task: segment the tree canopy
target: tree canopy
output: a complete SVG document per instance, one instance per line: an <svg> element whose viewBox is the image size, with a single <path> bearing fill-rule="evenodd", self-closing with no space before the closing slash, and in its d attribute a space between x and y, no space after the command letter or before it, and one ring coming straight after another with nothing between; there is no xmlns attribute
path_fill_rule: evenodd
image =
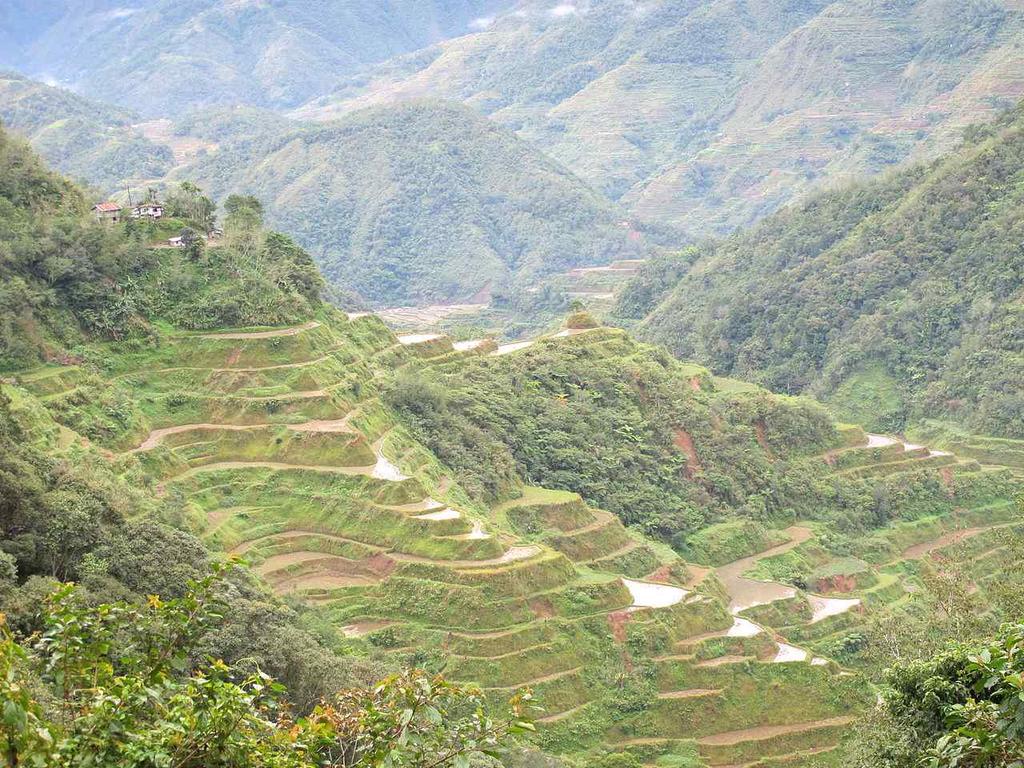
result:
<svg viewBox="0 0 1024 768"><path fill-rule="evenodd" d="M0 623L0 764L8 767L85 768L116 765L125 768L366 768L378 766L409 768L467 767L473 754L497 755L511 735L532 730L529 692L514 695L506 713L496 718L487 713L481 692L418 671L395 675L370 688L341 690L301 717L289 707L285 688L258 668L233 667L215 658L194 659L199 642L223 616L221 568L190 584L182 596L165 600L151 594L143 605L123 602L90 604L73 584L63 585L47 597L40 611L40 632L19 641L6 624Z"/></svg>

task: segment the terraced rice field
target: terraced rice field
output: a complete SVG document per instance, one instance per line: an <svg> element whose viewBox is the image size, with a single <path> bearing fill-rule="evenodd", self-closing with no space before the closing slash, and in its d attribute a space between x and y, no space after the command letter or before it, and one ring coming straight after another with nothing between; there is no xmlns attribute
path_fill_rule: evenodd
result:
<svg viewBox="0 0 1024 768"><path fill-rule="evenodd" d="M521 686L531 686L545 709L540 719L540 743L555 751L613 744L651 762L685 744L712 765L741 765L763 757L819 754L835 748L844 727L871 696L857 677L846 674L827 652L828 639L855 626L869 607L900 598L903 578L886 563L868 564L878 583L835 595L759 578L753 572L816 542L812 523L785 528L786 542L715 568L687 563L572 493L524 486L521 496L490 508L470 499L443 465L414 439L377 398L379 375L400 366L480 352L434 333L396 338L375 316L352 316L293 327L179 336L155 358L119 360L109 375L132 381L147 405L144 424L111 456L158 493L179 498L210 546L246 560L270 590L316 613L362 647L444 664L451 677L477 683L497 701ZM870 477L929 469L952 482L956 473L983 471L978 464L884 436L862 436L859 442L821 457L834 473ZM970 527L953 529L951 520L887 532L902 561L928 556L958 542L982 541L987 532L1013 522L1001 508L974 512ZM25 385L50 398L75 387L79 374L70 367L25 377ZM599 330L501 346L492 355L513 354L533 344L599 344ZM639 670L646 670L644 706L625 711L618 705Z"/></svg>

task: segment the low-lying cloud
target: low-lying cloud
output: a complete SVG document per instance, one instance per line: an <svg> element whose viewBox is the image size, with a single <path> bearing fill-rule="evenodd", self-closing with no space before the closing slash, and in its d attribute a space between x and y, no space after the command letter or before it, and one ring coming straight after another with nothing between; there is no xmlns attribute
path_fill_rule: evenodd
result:
<svg viewBox="0 0 1024 768"><path fill-rule="evenodd" d="M563 3L553 7L549 11L550 15L556 18L562 18L575 15L579 13L579 10L574 3Z"/></svg>

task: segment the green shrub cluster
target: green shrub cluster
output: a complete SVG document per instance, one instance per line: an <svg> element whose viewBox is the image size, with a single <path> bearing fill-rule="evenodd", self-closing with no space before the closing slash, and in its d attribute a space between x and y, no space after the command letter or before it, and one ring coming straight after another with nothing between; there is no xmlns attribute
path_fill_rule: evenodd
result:
<svg viewBox="0 0 1024 768"><path fill-rule="evenodd" d="M385 399L413 429L416 436L464 479L464 487L478 498L493 500L512 495L519 479L579 493L587 502L615 513L623 522L665 539L685 535L732 512L766 522L790 520L796 509L806 515L821 514L825 464L801 460L802 454L825 450L839 439L826 413L807 401L771 397L766 393L719 393L692 388L690 367L679 365L654 349L634 344L618 332L595 332L573 339L543 343L515 355L467 360L398 375L386 390ZM682 431L693 438L701 468L688 468L688 456L677 446Z"/></svg>

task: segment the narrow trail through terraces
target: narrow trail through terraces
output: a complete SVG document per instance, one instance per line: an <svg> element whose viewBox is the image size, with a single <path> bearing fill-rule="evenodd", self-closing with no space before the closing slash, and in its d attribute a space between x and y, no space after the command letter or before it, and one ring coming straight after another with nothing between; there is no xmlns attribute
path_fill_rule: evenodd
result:
<svg viewBox="0 0 1024 768"><path fill-rule="evenodd" d="M546 675L512 686L488 687L483 690L501 691L516 690L526 687L534 687L540 684L556 681L557 680L582 671L583 667L576 667L569 669L556 672Z"/></svg>
<svg viewBox="0 0 1024 768"><path fill-rule="evenodd" d="M257 332L234 332L203 334L189 338L197 338L217 340L232 340L261 339L294 336L306 331L321 327L321 323L317 321L310 321L300 326Z"/></svg>
<svg viewBox="0 0 1024 768"><path fill-rule="evenodd" d="M839 748L837 744L831 744L829 745L802 750L775 756L772 756L772 765L788 765L807 758L832 752ZM715 768L764 768L764 762L760 759L737 764L730 764L715 766Z"/></svg>
<svg viewBox="0 0 1024 768"><path fill-rule="evenodd" d="M588 701L562 712L536 719L536 722L548 724L558 722L566 719L574 715L592 703Z"/></svg>
<svg viewBox="0 0 1024 768"><path fill-rule="evenodd" d="M751 728L715 734L696 739L698 744L704 746L729 746L750 741L758 741L776 737L796 734L836 726L847 725L856 719L852 716L841 716L823 720L785 725L758 726Z"/></svg>
<svg viewBox="0 0 1024 768"><path fill-rule="evenodd" d="M359 466L341 466L298 464L268 461L224 461L193 467L173 479L178 480L186 479L202 473L226 470L267 469L282 471L308 471L329 474L339 474L353 476L358 475L373 477L377 465Z"/></svg>
<svg viewBox="0 0 1024 768"><path fill-rule="evenodd" d="M686 690L670 691L658 693L657 698L673 700L678 699L683 699L698 698L721 695L723 689L688 689Z"/></svg>
<svg viewBox="0 0 1024 768"><path fill-rule="evenodd" d="M195 431L250 431L282 427L298 432L321 433L347 433L355 435L359 433L350 424L350 420L356 412L352 412L343 418L334 420L315 420L293 424L260 423L247 425L237 425L218 423L198 423L153 429L139 446L126 452L132 454L148 451L157 447L165 437Z"/></svg>
<svg viewBox="0 0 1024 768"><path fill-rule="evenodd" d="M287 369L295 369L313 366L333 358L333 352L340 348L340 344L329 348L329 352L317 358L296 362L253 367L232 367L180 366L152 369L151 373L163 374L181 371L199 371L213 373L257 373L267 371ZM131 370L119 374L111 378L115 380L137 376L141 373L136 370Z"/></svg>
<svg viewBox="0 0 1024 768"><path fill-rule="evenodd" d="M389 556L396 560L408 562L432 564L443 564L455 568L465 568L485 567L504 564L530 558L538 554L542 551L540 547L535 545L512 547L498 557L480 560L443 560L433 559L417 555L395 552L389 553Z"/></svg>
<svg viewBox="0 0 1024 768"><path fill-rule="evenodd" d="M324 533L313 530L289 529L289 530L271 534L243 542L230 550L230 554L241 555L271 540L277 542L310 537L314 537L330 541L358 546L374 552L385 552L386 548L375 545L362 541L333 534Z"/></svg>
<svg viewBox="0 0 1024 768"><path fill-rule="evenodd" d="M980 526L958 529L947 532L934 539L916 544L905 549L901 556L900 560L920 560L937 550L963 542L985 532L1021 525L1021 521L1012 521L986 526Z"/></svg>
<svg viewBox="0 0 1024 768"><path fill-rule="evenodd" d="M156 429L151 431L144 441L136 448L130 449L127 453L134 454L151 450L157 447L165 437L192 431L248 431L266 428L267 424L243 425L236 425L205 423L197 423Z"/></svg>

